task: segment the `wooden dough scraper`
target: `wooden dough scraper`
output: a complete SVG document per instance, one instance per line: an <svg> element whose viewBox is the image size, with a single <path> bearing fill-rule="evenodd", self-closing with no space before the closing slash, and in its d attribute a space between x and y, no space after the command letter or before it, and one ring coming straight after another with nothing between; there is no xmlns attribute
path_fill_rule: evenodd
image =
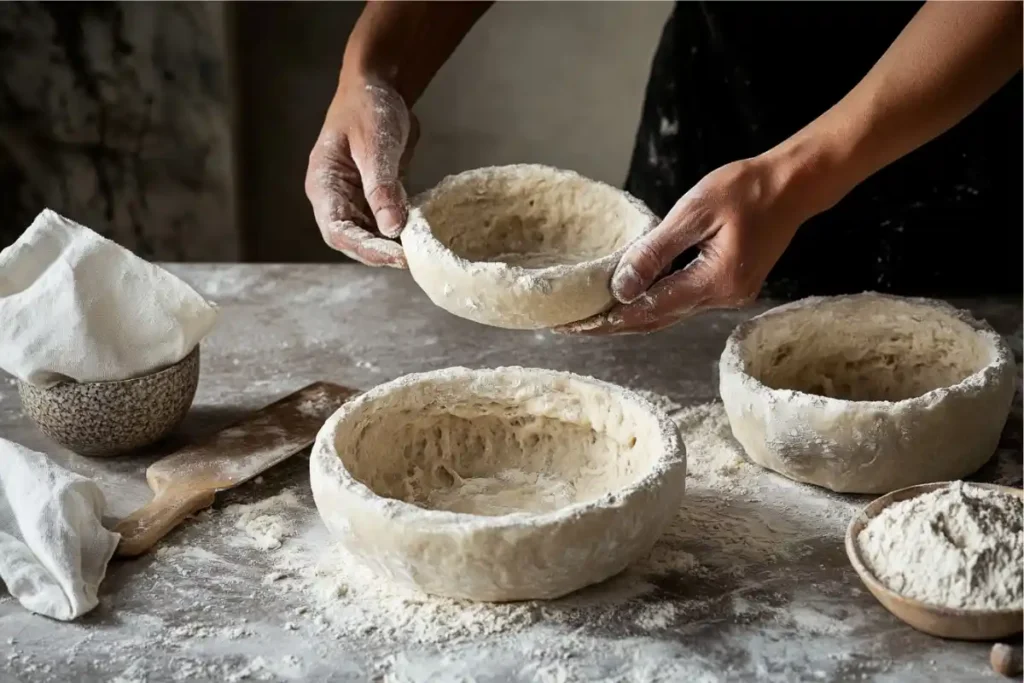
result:
<svg viewBox="0 0 1024 683"><path fill-rule="evenodd" d="M256 412L243 420L155 462L146 471L147 481L155 496L150 502L121 521L114 530L122 535L116 554L123 557L134 557L144 553L188 516L213 504L216 493L242 484L312 444L323 422L357 391L346 387L318 381Z"/></svg>

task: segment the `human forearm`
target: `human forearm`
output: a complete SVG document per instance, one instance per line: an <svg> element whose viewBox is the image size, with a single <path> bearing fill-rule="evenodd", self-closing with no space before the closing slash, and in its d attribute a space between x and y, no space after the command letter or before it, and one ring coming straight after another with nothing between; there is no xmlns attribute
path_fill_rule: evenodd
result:
<svg viewBox="0 0 1024 683"><path fill-rule="evenodd" d="M492 3L488 2L420 2L374 1L367 4L352 33L346 47L341 77L351 76L378 78L393 84L410 108L474 24Z"/></svg>
<svg viewBox="0 0 1024 683"><path fill-rule="evenodd" d="M1017 2L929 2L923 7L867 75L841 102L796 134L764 155L779 169L780 183L790 186L789 197L803 220L832 206L864 179L951 128L989 98L1021 68L1022 32L1021 27L1022 5Z"/></svg>
<svg viewBox="0 0 1024 683"><path fill-rule="evenodd" d="M310 154L304 186L324 242L352 258L368 265L404 268L406 264L402 246L395 241L408 219L409 203L401 175L415 147L418 134L417 120L409 110L432 78L490 3L434 2L368 2L347 43L336 91L325 116L324 124Z"/></svg>

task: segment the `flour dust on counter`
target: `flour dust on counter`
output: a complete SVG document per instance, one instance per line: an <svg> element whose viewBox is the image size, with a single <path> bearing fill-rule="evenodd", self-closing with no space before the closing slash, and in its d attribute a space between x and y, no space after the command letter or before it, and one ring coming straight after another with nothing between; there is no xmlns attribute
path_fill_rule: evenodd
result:
<svg viewBox="0 0 1024 683"><path fill-rule="evenodd" d="M495 604L436 598L395 587L360 567L329 539L303 485L270 491L268 483L259 486L267 495L254 503L231 503L200 514L147 559L131 585L102 605L121 621L132 621L138 648L112 641L102 647L111 665L123 669L121 681L154 680L142 644L161 646L175 663L171 680L280 680L312 676L328 659L322 641L382 654L367 664L374 675L397 681L456 680L475 665L519 679L621 681L711 680L705 663L686 655L682 645L658 636L682 631L712 651L728 650L768 661L783 654L787 630L798 630L833 668L822 675L848 670L852 661L826 659L827 649L843 652L858 617L829 609L825 595L851 589L841 580L813 585L799 595L778 587L767 567L805 573L826 538L839 538L851 505L829 497L795 507L790 497L807 498L808 488L785 482L781 499L761 496L763 471L746 462L732 438L720 403L670 410L691 449L687 500L651 554L613 579L558 600ZM159 586L172 587L175 598L160 614L143 613L133 593ZM761 623L764 635L754 644L727 629L717 635L708 631L708 622ZM181 619L186 605L203 604L200 618ZM89 636L94 651L103 637L102 630ZM812 665L794 661L795 671ZM407 646L393 655L396 641Z"/></svg>
<svg viewBox="0 0 1024 683"><path fill-rule="evenodd" d="M783 647L772 632L793 629L818 639L821 648L839 648L858 622L855 615L833 613L816 594L850 589L841 581L813 586L802 596L775 589L766 566L785 567L788 562L811 562L824 538L841 538L842 528L855 506L830 495L796 506L787 496L807 497L808 488L778 478L784 498L761 497L764 472L746 461L730 435L722 406L716 402L684 409L670 404L668 412L679 425L691 451L688 495L676 519L648 557L609 581L558 600L493 604L436 598L391 585L364 569L329 539L314 510L302 506L303 493L291 489L257 502L202 514L200 523L208 528L202 537L228 537L228 545L261 549L266 563L256 591L274 593L292 605L279 628L297 635L310 633L342 643L363 642L386 651L395 641L415 645L413 651L381 660L374 671L398 680L429 680L428 671L444 669L443 662L461 662L453 671L471 671L472 661L484 661L544 680L572 680L581 677L598 681L703 680L705 668L672 654L673 645L659 643L656 633L692 629L699 632L704 618L764 622L766 632L758 647L766 659ZM158 552L156 560L187 576L222 582L216 561L194 546L169 546ZM637 651L659 650L643 670L632 671L626 663L635 662ZM249 639L268 625L257 622L239 626L242 640ZM747 648L727 636L715 648ZM623 629L635 635L621 640L601 635ZM580 662L605 661L600 676ZM523 657L536 661L529 673L523 669ZM835 659L837 671L850 663ZM459 680L454 673L436 680Z"/></svg>
<svg viewBox="0 0 1024 683"><path fill-rule="evenodd" d="M711 660L747 662L767 680L869 680L899 669L900 652L887 650L886 639L871 638L864 613L837 606L835 596L862 593L850 571L822 581L818 568L832 554L841 553L844 525L864 501L795 483L750 464L731 435L722 404L715 402L683 408L667 398L643 392L675 420L688 448L687 494L678 514L650 554L613 579L558 600L495 604L444 599L404 590L381 580L355 563L327 536L301 475L308 461L300 455L293 464L297 478L269 472L254 503L237 493L218 508L201 513L140 563L131 582L105 598L98 611L121 624L131 624L132 638L106 636L103 629L65 634L56 640L42 625L23 616L22 636L9 648L21 671L33 670L40 681L61 680L50 654L57 648L73 653L87 647L100 669L115 673L119 682L207 680L304 680L328 675L338 680L461 681L486 668L498 680L632 682L727 680L730 671L711 676ZM166 590L171 597L155 612L140 594L155 590ZM938 642L931 659L940 671L947 656ZM784 580L794 575L807 580L795 591ZM163 652L160 663L145 654L155 646ZM339 651L352 663L338 667ZM794 655L793 638L800 639L801 649Z"/></svg>
<svg viewBox="0 0 1024 683"><path fill-rule="evenodd" d="M0 586L0 679L44 683L308 680L438 683L471 680L485 670L493 681L782 681L804 680L921 683L986 680L988 647L931 638L902 625L863 590L842 549L845 522L867 500L800 485L750 465L732 439L720 404L698 404L717 395L711 368L727 334L750 313L725 310L641 339L579 340L538 333L513 334L455 319L428 303L408 274L347 265L299 266L167 264L169 270L220 304L219 322L203 346L204 377L182 437L202 436L315 379L368 388L385 379L437 367L511 364L598 373L603 380L654 389L686 407L669 409L683 425L690 465L684 506L651 553L618 577L561 600L511 605L469 605L399 592L332 559L309 491L309 460L299 454L236 489L219 494L213 509L181 525L147 556L111 562L97 608L73 624L58 623L29 614ZM141 472L157 454L101 462L57 453L66 467L95 480L106 492L111 517L127 515L152 497ZM1015 406L996 457L973 479L1020 485L1020 410ZM0 432L38 448L45 442L19 410L15 387L0 379ZM1020 301L974 301L971 309L1003 333L1019 327ZM403 614L441 615L439 628L403 622L373 601L381 594ZM359 609L372 620L357 629ZM261 511L249 507L275 498ZM687 363L674 363L683 349ZM394 633L390 642L375 631Z"/></svg>
<svg viewBox="0 0 1024 683"><path fill-rule="evenodd" d="M226 518L234 520L234 528L244 532L244 538L230 537L230 542L252 547L263 551L280 548L285 539L296 534L297 530L294 521L283 513L289 510L301 510L304 506L292 489L286 489L280 493L252 504L234 504L223 509L222 513Z"/></svg>

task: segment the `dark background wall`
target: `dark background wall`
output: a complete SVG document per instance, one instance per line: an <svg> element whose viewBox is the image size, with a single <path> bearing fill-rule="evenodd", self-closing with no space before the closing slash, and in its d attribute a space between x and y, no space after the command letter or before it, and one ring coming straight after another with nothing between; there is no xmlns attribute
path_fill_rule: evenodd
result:
<svg viewBox="0 0 1024 683"><path fill-rule="evenodd" d="M224 5L212 3L24 3L0 2L0 247L12 243L41 209L48 206L91 227L147 257L175 260L228 260L239 257L235 208L231 111L233 87L228 68Z"/></svg>
<svg viewBox="0 0 1024 683"><path fill-rule="evenodd" d="M58 210L154 260L328 261L340 257L321 244L302 187L307 156L331 96L345 42L363 3L263 2L214 3L82 2L74 3L0 3L0 248L12 242L44 205ZM415 108L424 129L408 178L410 192L426 189L447 174L485 165L516 162L550 163L619 185L624 180L650 61L671 3L605 2L507 3L495 5L466 39Z"/></svg>

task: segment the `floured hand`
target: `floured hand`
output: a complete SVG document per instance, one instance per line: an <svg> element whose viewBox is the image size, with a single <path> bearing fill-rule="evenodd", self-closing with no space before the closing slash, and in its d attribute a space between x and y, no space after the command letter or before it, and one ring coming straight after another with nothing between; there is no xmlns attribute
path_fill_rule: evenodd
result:
<svg viewBox="0 0 1024 683"><path fill-rule="evenodd" d="M596 335L654 332L707 309L740 307L754 301L767 275L788 245L804 217L798 212L784 208L778 167L760 158L731 163L710 173L680 199L659 226L628 249L612 276L612 292L619 303L604 314L559 328L558 332ZM700 247L700 255L684 268L660 277L676 257L692 246Z"/></svg>
<svg viewBox="0 0 1024 683"><path fill-rule="evenodd" d="M392 239L400 234L408 216L408 199L401 181L401 174L409 160L418 137L418 123L397 91L385 82L343 77L325 119L324 125L309 158L305 189L312 206L317 224L326 243L349 257L367 265L406 268L406 263L402 246Z"/></svg>

